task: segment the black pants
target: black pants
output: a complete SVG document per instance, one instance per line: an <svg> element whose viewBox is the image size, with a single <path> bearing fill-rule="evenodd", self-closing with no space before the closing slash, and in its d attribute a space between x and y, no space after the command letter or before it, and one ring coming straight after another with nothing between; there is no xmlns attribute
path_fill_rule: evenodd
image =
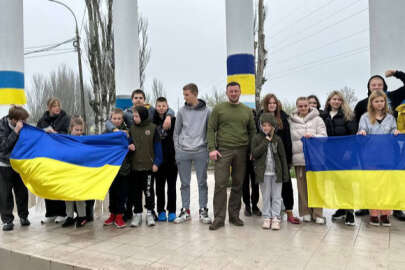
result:
<svg viewBox="0 0 405 270"><path fill-rule="evenodd" d="M165 195L165 188L167 182L167 211L170 213L176 213L176 183L178 171L177 166L173 161L173 164L169 163L162 164L159 168L159 170L154 176L156 183L157 210L157 213L165 212L165 202L166 204Z"/></svg>
<svg viewBox="0 0 405 270"><path fill-rule="evenodd" d="M109 193L109 209L110 213L115 214L123 214L125 211L125 203L127 199L128 189L128 177L123 175L118 174L114 180L110 188Z"/></svg>
<svg viewBox="0 0 405 270"><path fill-rule="evenodd" d="M282 197L284 205L286 210L293 210L294 200L292 183L291 180L287 182L283 182L282 187Z"/></svg>
<svg viewBox="0 0 405 270"><path fill-rule="evenodd" d="M145 195L146 206L145 204L146 209L151 211L155 208L155 203L154 182L152 176L152 172L148 171L132 171L130 177L128 181L128 198L126 206L126 212L125 214L126 218L131 218L133 214L131 213L143 213L142 200L142 191Z"/></svg>
<svg viewBox="0 0 405 270"><path fill-rule="evenodd" d="M87 200L86 203L86 217L88 221L93 220L94 216L94 210L95 200Z"/></svg>
<svg viewBox="0 0 405 270"><path fill-rule="evenodd" d="M53 217L60 216L65 217L66 215L66 208L65 201L51 200L45 199L45 206L46 210L45 217Z"/></svg>
<svg viewBox="0 0 405 270"><path fill-rule="evenodd" d="M248 158L245 176L243 184L243 201L246 207L251 208L249 207L256 208L257 204L259 200L259 186L255 181L255 174L253 166L253 162ZM251 193L250 191L251 188Z"/></svg>
<svg viewBox="0 0 405 270"><path fill-rule="evenodd" d="M13 213L14 204L14 200L12 191L14 191L17 207L18 216L21 218L27 218L29 213L28 210L28 191L18 173L17 173L10 167L0 167L0 208L1 218L3 223L9 223L13 222L14 218Z"/></svg>

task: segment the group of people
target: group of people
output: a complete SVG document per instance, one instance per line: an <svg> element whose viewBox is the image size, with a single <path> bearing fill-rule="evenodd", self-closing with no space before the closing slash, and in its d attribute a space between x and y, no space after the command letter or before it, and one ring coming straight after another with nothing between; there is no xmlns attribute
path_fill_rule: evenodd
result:
<svg viewBox="0 0 405 270"><path fill-rule="evenodd" d="M190 200L190 186L193 163L198 186L199 220L214 231L224 226L227 212L229 223L239 227L244 225L240 212L243 198L245 216L263 216L262 229L280 230L281 226L281 216L283 204L289 223L300 224L301 220L293 215L294 198L290 170L294 168L297 181L299 204L299 215L303 221L325 224L322 208L309 208L306 178L305 161L301 138L376 134L400 134L396 124L398 113L392 113L405 99L405 87L389 93L383 76L372 76L368 83L368 97L358 103L353 112L340 91L331 92L322 111L317 96L299 97L296 101L296 110L289 115L283 111L282 104L274 94L268 94L263 98L261 111L256 112L240 102L241 88L238 82L229 82L226 87L227 102L216 105L211 111L203 100L198 98L198 86L192 83L183 86L184 105L176 114L170 109L166 98L160 97L156 100L155 107L145 103L145 93L139 89L132 92L133 107L123 110L114 108L105 124L105 132L124 132L128 139L128 152L116 177L109 190L109 217L104 222L105 226L113 225L118 228L142 226L143 208L146 208L145 224L152 227L158 222L185 223L191 219ZM29 115L24 108L12 105L8 115L0 120L0 209L4 231L13 230L14 193L21 225L28 226L28 192L19 175L11 168L9 158L23 125ZM73 226L80 227L93 220L94 201L63 201L45 200L46 213L42 223L56 222L65 227ZM86 133L84 123L80 116L69 117L61 108L61 100L52 97L47 104L48 109L36 125L48 133L69 134L77 137ZM391 210L369 210L338 209L332 216L332 220L345 219L345 225L355 226L355 215L370 215L370 225L390 226ZM209 216L207 174L209 160L214 161L215 181L213 207L213 219ZM181 183L181 211L176 215L176 183L178 175ZM389 70L385 73L386 77L394 76L405 83L405 72ZM397 209L394 214L399 220L405 220L405 215ZM260 189L262 196L262 209L258 207ZM231 188L229 199L227 189L230 184Z"/></svg>

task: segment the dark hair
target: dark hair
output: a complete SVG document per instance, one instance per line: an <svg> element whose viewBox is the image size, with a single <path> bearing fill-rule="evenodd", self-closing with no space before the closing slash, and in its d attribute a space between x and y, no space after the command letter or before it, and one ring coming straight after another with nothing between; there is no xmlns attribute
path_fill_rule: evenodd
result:
<svg viewBox="0 0 405 270"><path fill-rule="evenodd" d="M316 100L317 104L317 109L319 112L320 106L321 108L320 102L317 96L315 95L311 95L307 97L308 100L312 98Z"/></svg>
<svg viewBox="0 0 405 270"><path fill-rule="evenodd" d="M183 90L190 90L192 94L193 93L196 97L198 94L198 89L197 85L193 83L188 83L190 84L186 84L183 88Z"/></svg>
<svg viewBox="0 0 405 270"><path fill-rule="evenodd" d="M238 86L240 89L240 84L238 82L232 81L233 82L229 82L226 86L226 89L228 89L228 87L233 86Z"/></svg>
<svg viewBox="0 0 405 270"><path fill-rule="evenodd" d="M118 108L113 108L111 112L111 116L113 114L119 114L124 115L124 113L122 109Z"/></svg>
<svg viewBox="0 0 405 270"><path fill-rule="evenodd" d="M283 125L281 117L282 106L281 103L275 95L270 93L271 94L267 94L263 99L262 103L263 111L265 112L269 112L268 107L268 105L271 99L274 99L277 105L277 108L275 112L274 111L274 115L277 121L278 129L283 129Z"/></svg>
<svg viewBox="0 0 405 270"><path fill-rule="evenodd" d="M134 89L131 95L131 99L133 99L136 93L137 94L141 94L145 100L146 98L144 91L140 89L136 89L135 91Z"/></svg>
<svg viewBox="0 0 405 270"><path fill-rule="evenodd" d="M29 114L23 107L14 105L10 107L8 114L9 119L20 121L18 120L26 120L29 116Z"/></svg>
<svg viewBox="0 0 405 270"><path fill-rule="evenodd" d="M164 97L159 97L156 99L156 103L159 102L166 102L167 104L167 99Z"/></svg>

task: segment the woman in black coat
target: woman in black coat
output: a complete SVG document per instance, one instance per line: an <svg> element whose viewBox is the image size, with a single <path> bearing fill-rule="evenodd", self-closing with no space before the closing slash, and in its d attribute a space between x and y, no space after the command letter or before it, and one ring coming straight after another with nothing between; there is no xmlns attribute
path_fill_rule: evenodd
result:
<svg viewBox="0 0 405 270"><path fill-rule="evenodd" d="M357 130L357 124L354 118L354 116L342 93L338 91L332 91L328 97L326 103L324 111L320 115L324 121L326 126L327 132L328 137L333 136L345 136L352 135L356 134ZM332 216L332 220L336 220L345 218L345 224L349 226L355 226L355 221L353 213L353 210L338 209Z"/></svg>
<svg viewBox="0 0 405 270"><path fill-rule="evenodd" d="M61 101L57 98L50 98L47 103L48 110L46 111L38 122L36 127L40 128L49 133L54 133L67 134L69 129L70 117L61 108ZM63 222L66 216L66 209L65 202L61 201L51 200L45 199L45 203L46 211L45 218L40 223L49 223L54 221L55 223Z"/></svg>

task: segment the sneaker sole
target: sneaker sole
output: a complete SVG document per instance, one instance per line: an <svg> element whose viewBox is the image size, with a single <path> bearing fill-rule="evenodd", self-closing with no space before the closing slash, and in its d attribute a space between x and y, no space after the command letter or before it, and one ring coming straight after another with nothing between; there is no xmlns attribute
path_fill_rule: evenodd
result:
<svg viewBox="0 0 405 270"><path fill-rule="evenodd" d="M121 229L126 227L128 225L119 226L115 224L114 224L116 228Z"/></svg>
<svg viewBox="0 0 405 270"><path fill-rule="evenodd" d="M104 226L110 226L114 224L115 223L103 223Z"/></svg>
<svg viewBox="0 0 405 270"><path fill-rule="evenodd" d="M345 225L348 226L355 226L355 222L353 223L349 222L345 222Z"/></svg>
<svg viewBox="0 0 405 270"><path fill-rule="evenodd" d="M345 215L337 217L332 217L332 220L343 220L345 217Z"/></svg>
<svg viewBox="0 0 405 270"><path fill-rule="evenodd" d="M393 225L391 224L384 224L383 222L382 226L385 227L391 227Z"/></svg>
<svg viewBox="0 0 405 270"><path fill-rule="evenodd" d="M378 223L373 223L369 222L369 225L378 227L379 226L381 225Z"/></svg>

